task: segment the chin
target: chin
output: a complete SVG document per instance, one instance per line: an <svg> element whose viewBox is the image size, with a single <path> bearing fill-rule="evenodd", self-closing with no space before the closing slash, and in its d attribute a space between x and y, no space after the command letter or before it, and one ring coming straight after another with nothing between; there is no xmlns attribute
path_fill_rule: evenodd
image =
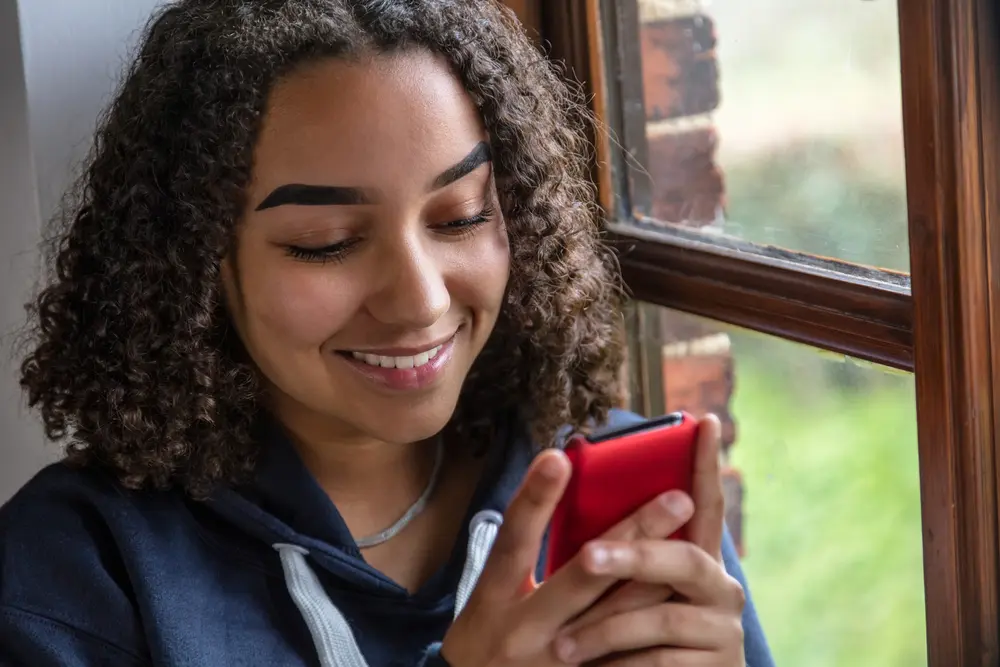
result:
<svg viewBox="0 0 1000 667"><path fill-rule="evenodd" d="M356 423L358 429L378 440L389 443L404 445L428 439L440 433L448 423L452 416L453 410L436 414L415 414L420 411L413 410L410 414L396 412L390 415L383 415L367 424Z"/></svg>
<svg viewBox="0 0 1000 667"><path fill-rule="evenodd" d="M452 418L456 410L460 394L459 387L446 386L420 396L400 396L387 400L383 397L367 396L368 400L357 402L354 409L340 415L341 419L348 422L354 431L383 442L398 444L407 444L428 439L440 433Z"/></svg>

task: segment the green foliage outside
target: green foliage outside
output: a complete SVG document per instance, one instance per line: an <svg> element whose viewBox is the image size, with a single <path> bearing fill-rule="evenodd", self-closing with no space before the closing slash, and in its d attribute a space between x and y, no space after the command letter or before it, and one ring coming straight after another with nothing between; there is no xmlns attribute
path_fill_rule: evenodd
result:
<svg viewBox="0 0 1000 667"><path fill-rule="evenodd" d="M739 431L732 462L742 473L745 486L745 569L763 623L779 667L838 667L845 666L916 667L926 664L922 555L913 378L886 374L879 369L859 367L845 361L830 360L787 342L741 332L732 333L737 387L732 406Z"/></svg>

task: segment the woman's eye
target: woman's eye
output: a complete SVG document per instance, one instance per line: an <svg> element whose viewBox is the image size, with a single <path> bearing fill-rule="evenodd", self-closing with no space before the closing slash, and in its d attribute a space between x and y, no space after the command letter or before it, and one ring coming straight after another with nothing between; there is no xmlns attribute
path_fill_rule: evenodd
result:
<svg viewBox="0 0 1000 667"><path fill-rule="evenodd" d="M343 261L360 240L358 239L350 239L320 247L308 247L289 244L285 246L286 253L291 257L300 261L324 263ZM451 235L460 236L473 233L477 227L489 221L495 211L488 206L475 215L435 226L435 230Z"/></svg>
<svg viewBox="0 0 1000 667"><path fill-rule="evenodd" d="M489 221L493 214L493 210L489 206L473 216L450 222L437 226L436 229L449 233L460 234L466 234L474 232L476 227Z"/></svg>
<svg viewBox="0 0 1000 667"><path fill-rule="evenodd" d="M358 241L354 239L344 241L320 247L306 247L291 245L286 246L286 253L293 258L303 261L326 263L331 261L338 262L343 260Z"/></svg>

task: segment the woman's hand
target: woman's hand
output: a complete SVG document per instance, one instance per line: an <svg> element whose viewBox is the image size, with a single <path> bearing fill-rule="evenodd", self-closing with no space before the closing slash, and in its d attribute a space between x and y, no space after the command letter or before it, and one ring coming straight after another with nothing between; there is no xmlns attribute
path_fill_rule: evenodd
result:
<svg viewBox="0 0 1000 667"><path fill-rule="evenodd" d="M610 646L614 654L598 664L617 666L668 665L680 667L740 667L744 666L742 616L745 597L741 585L726 573L721 552L724 517L724 505L719 462L721 425L713 415L701 421L697 447L694 492L695 515L689 527L691 542L640 539L633 541L602 540L588 545L587 550L604 552L604 557L593 559L604 563L597 572L613 578L633 580L597 604L563 630L557 642L557 652L565 664L577 664L608 656Z"/></svg>
<svg viewBox="0 0 1000 667"><path fill-rule="evenodd" d="M534 575L546 527L570 477L570 465L564 454L553 450L540 455L529 469L524 481L505 513L505 519L484 570L468 603L446 635L441 648L441 656L454 667L550 667L564 664L554 652L554 640L570 621L591 607L620 578L609 570L627 569L617 550L609 551L616 559L603 563L599 551L585 549L540 586L535 582ZM691 518L693 508L690 498L679 492L665 495L648 504L601 537L609 544L650 544L667 537ZM591 635L586 638L586 650L602 656L618 649L616 638ZM633 565L629 572L641 569Z"/></svg>

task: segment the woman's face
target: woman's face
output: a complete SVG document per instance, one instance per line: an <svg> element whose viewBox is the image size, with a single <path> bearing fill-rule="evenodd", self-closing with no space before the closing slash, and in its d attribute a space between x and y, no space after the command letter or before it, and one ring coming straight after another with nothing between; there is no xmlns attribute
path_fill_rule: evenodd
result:
<svg viewBox="0 0 1000 667"><path fill-rule="evenodd" d="M326 60L297 71L276 84L269 101L255 153L254 169L236 251L224 261L223 274L230 310L241 339L268 382L272 407L292 428L319 429L332 437L370 439L400 443L424 439L441 430L451 416L471 365L487 341L502 304L509 271L509 250L504 224L497 205L486 134L475 104L443 61L427 53L416 51L358 61Z"/></svg>

